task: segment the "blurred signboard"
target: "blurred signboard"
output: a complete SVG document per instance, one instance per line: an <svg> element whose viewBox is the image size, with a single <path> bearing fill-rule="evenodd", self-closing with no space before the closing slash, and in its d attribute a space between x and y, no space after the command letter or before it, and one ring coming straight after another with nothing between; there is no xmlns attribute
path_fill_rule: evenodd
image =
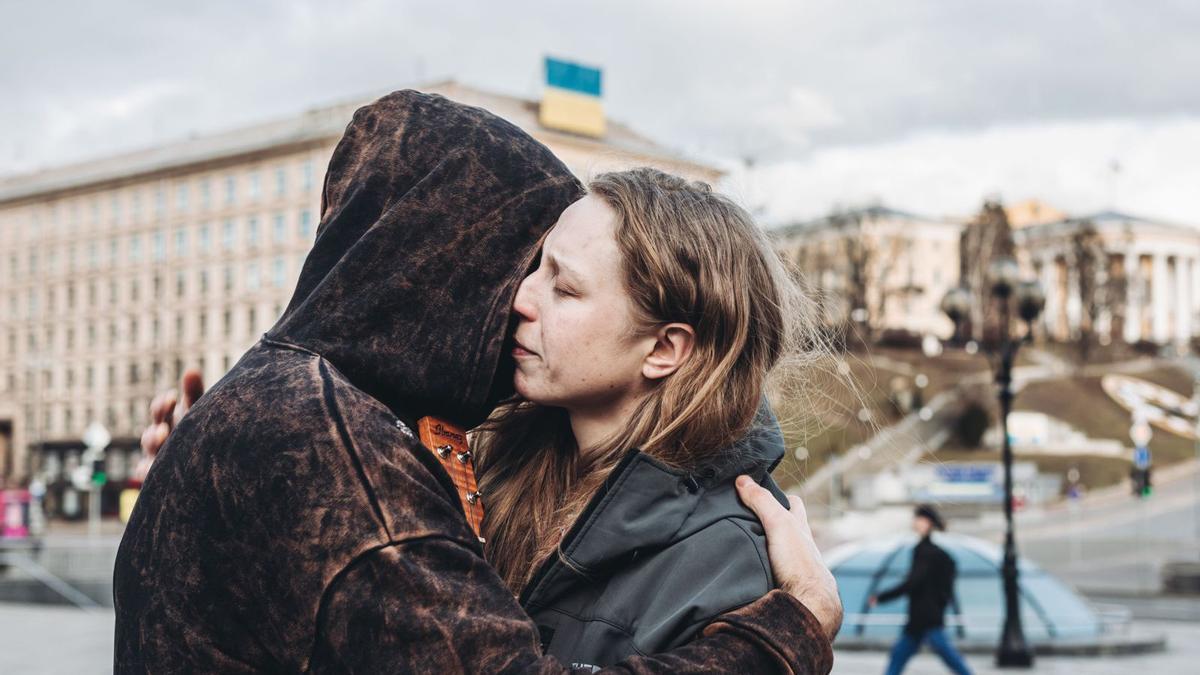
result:
<svg viewBox="0 0 1200 675"><path fill-rule="evenodd" d="M1003 500L1002 475L999 465L991 463L967 463L963 464L947 464L939 465L935 468L934 479L920 490L919 498L926 501L951 502L999 502Z"/></svg>
<svg viewBox="0 0 1200 675"><path fill-rule="evenodd" d="M602 101L602 73L600 69L546 56L545 63L546 77L544 93L539 112L539 122L547 128L594 137L604 136L606 127Z"/></svg>

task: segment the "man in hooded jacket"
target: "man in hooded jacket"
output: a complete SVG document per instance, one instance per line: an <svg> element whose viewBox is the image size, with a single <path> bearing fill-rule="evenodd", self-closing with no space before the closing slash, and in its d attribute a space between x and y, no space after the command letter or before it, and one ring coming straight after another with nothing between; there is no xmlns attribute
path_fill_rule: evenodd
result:
<svg viewBox="0 0 1200 675"><path fill-rule="evenodd" d="M476 425L511 388L511 365L503 358L513 296L544 232L583 190L567 169L542 145L494 115L437 97L404 90L358 110L332 157L322 197L321 225L292 300L277 324L183 417L153 464L121 543L114 574L116 672L567 672L569 667L541 654L537 628L486 562L447 474L411 431L422 416L433 415L465 427ZM634 657L614 668L615 672L829 672L832 660L827 629L793 595L774 590L759 600L712 622L694 642L666 654Z"/></svg>

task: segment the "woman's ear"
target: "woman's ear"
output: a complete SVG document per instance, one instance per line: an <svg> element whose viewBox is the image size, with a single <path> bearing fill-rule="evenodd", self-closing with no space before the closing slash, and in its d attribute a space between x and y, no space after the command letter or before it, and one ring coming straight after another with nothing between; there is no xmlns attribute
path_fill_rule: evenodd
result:
<svg viewBox="0 0 1200 675"><path fill-rule="evenodd" d="M660 379L674 373L689 357L695 344L695 331L690 325L683 323L670 323L659 328L655 336L655 342L651 351L644 360L642 370L643 376L649 379Z"/></svg>

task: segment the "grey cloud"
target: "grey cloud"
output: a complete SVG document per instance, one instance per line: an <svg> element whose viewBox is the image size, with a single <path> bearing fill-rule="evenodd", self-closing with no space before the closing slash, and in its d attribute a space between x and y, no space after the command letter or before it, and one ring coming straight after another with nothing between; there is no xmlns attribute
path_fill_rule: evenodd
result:
<svg viewBox="0 0 1200 675"><path fill-rule="evenodd" d="M767 161L797 156L826 146L881 142L928 130L968 130L1009 123L1125 117L1149 118L1200 113L1200 90L1189 83L1200 67L1200 8L1188 2L944 2L929 0L853 2L542 2L230 2L201 3L7 3L0 12L0 79L7 103L0 109L0 173L128 149L186 135L294 112L310 106L445 75L512 94L537 95L542 54L557 54L603 65L606 72L606 104L611 114L675 146L712 156L753 155Z"/></svg>

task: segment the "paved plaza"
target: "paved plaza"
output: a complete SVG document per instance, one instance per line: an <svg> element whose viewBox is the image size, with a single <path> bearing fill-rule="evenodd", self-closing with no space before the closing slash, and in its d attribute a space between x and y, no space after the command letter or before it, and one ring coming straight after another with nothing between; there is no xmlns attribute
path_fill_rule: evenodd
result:
<svg viewBox="0 0 1200 675"><path fill-rule="evenodd" d="M65 607L36 605L0 604L0 674L96 674L112 672L113 615L110 610L91 612ZM1156 621L1138 622L1139 630L1166 633L1168 640L1168 651L1155 654L1093 658L1067 657L1042 657L1033 672L1066 675L1112 675L1138 672L1147 675L1195 672L1194 667L1200 660L1200 623ZM833 672L851 675L883 673L887 656L881 653L838 652ZM946 672L940 662L926 651L914 658L906 672L915 675L938 674ZM990 657L968 655L967 659L976 674L999 672L992 666Z"/></svg>

